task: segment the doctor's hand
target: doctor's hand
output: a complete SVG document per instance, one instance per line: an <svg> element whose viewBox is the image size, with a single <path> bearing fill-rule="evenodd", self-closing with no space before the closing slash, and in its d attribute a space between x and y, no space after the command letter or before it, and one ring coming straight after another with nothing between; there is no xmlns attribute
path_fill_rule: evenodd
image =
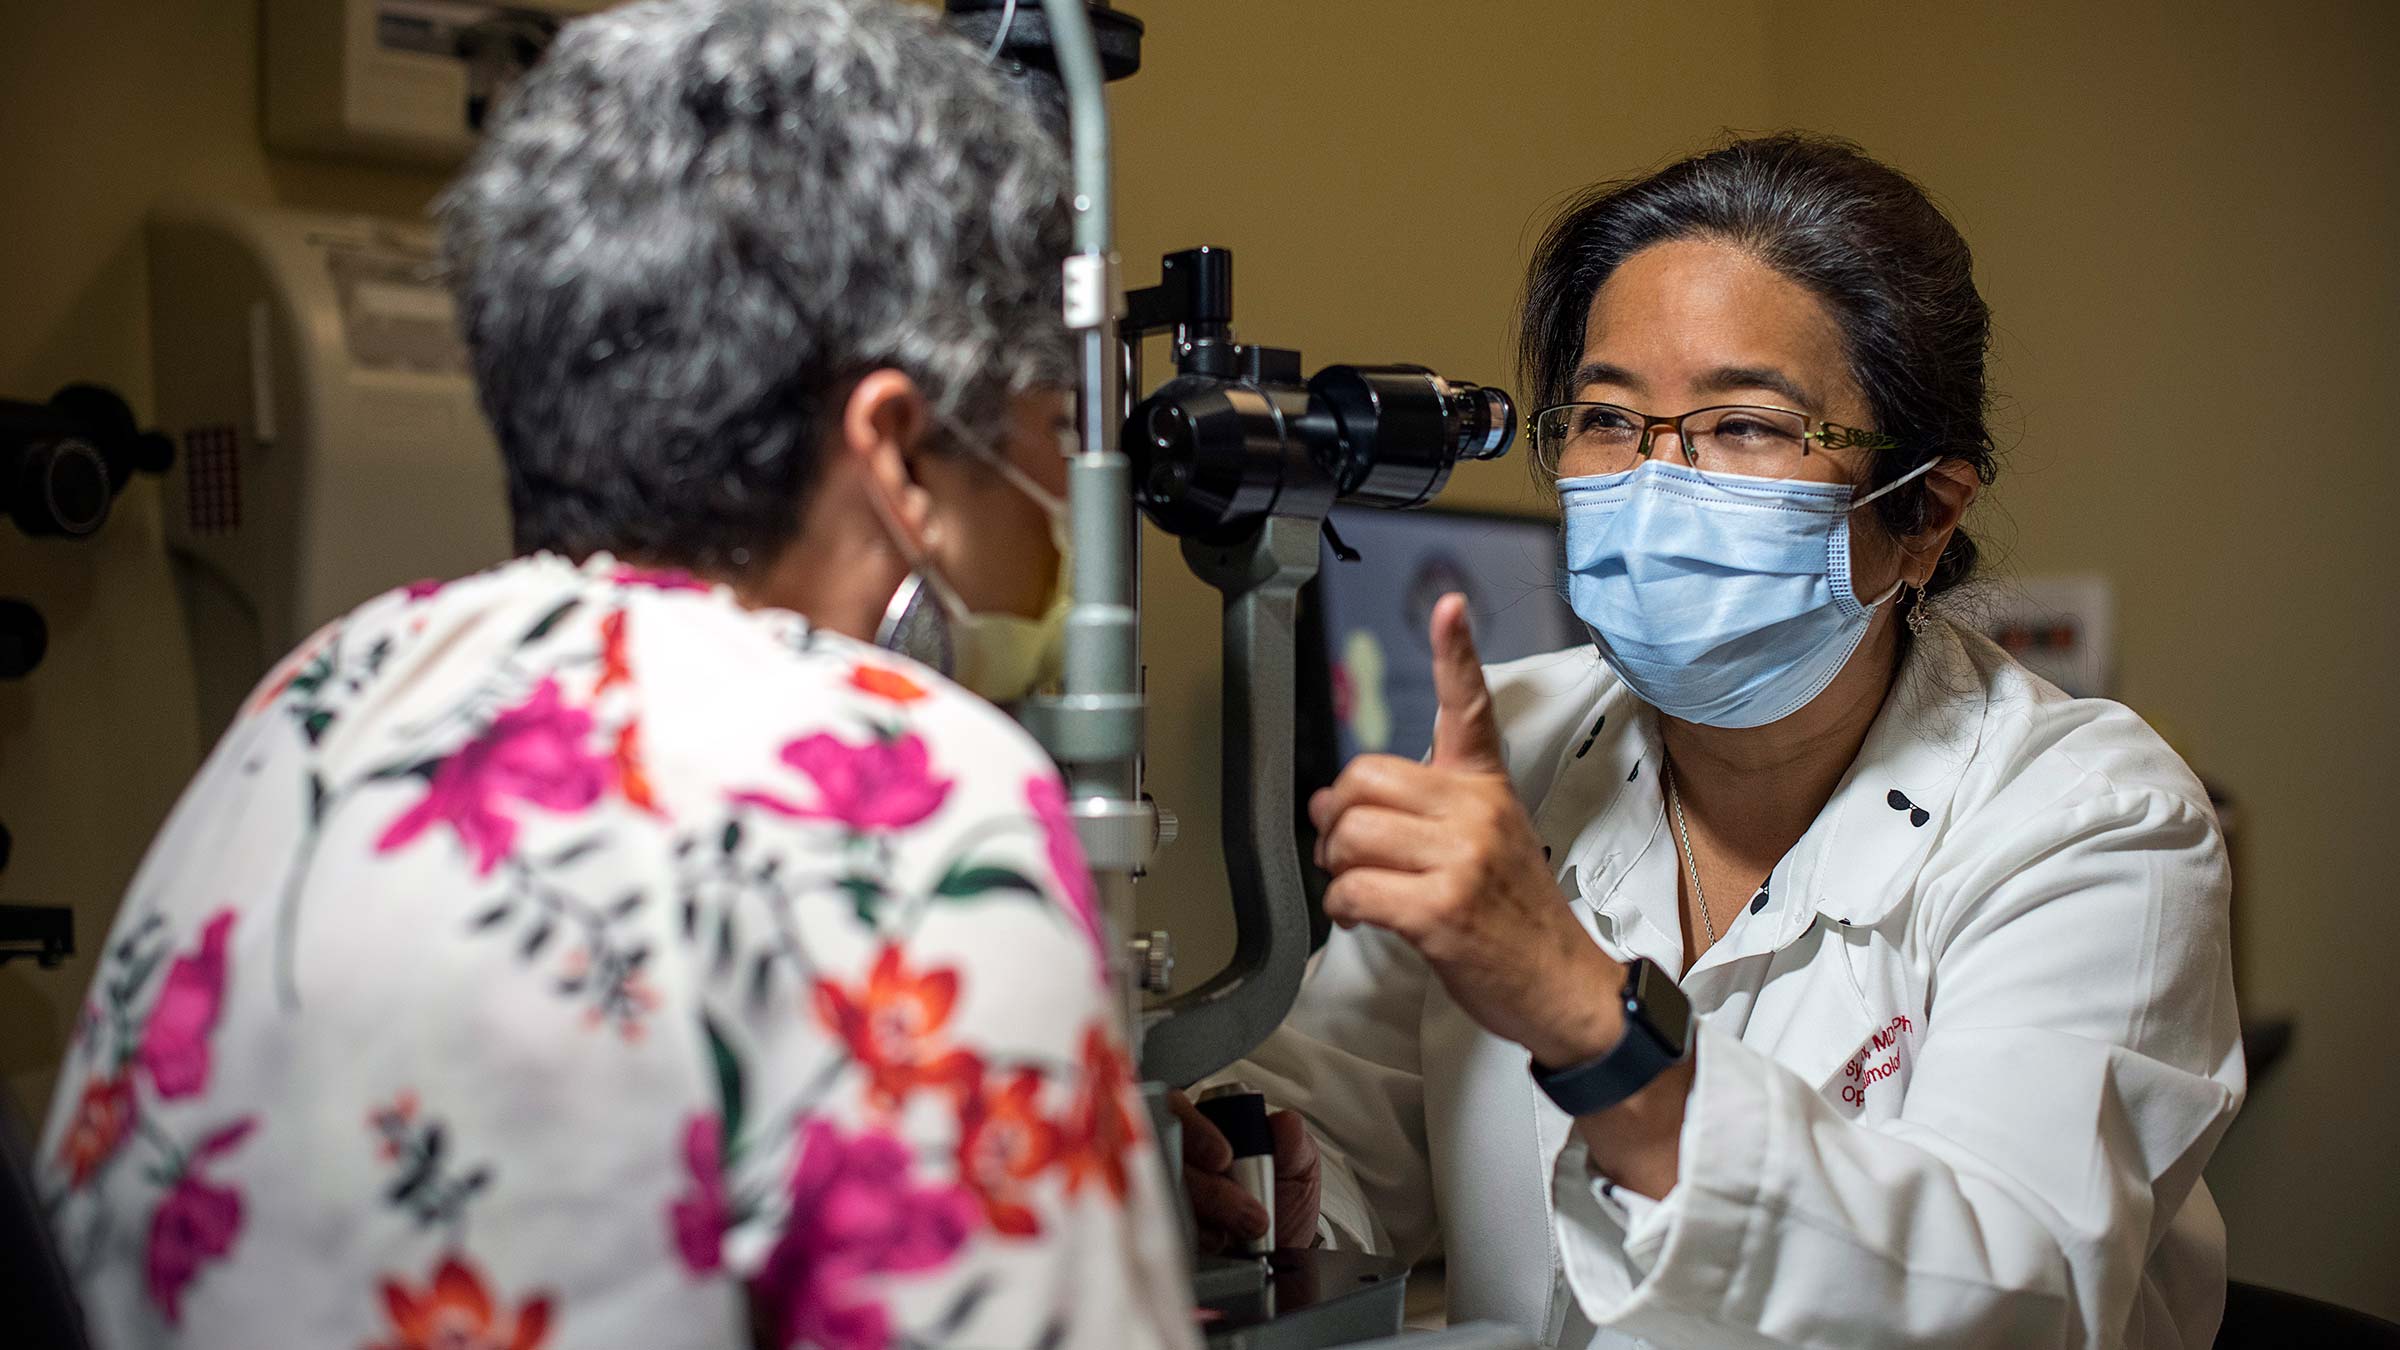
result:
<svg viewBox="0 0 2400 1350"><path fill-rule="evenodd" d="M1201 1248L1205 1254L1219 1254L1265 1235L1267 1213L1230 1174L1235 1154L1224 1134L1201 1113L1185 1093L1170 1092L1169 1104L1182 1126L1184 1183L1192 1205ZM1274 1152L1275 1196L1274 1228L1278 1247L1305 1248L1315 1242L1320 1198L1320 1154L1300 1115L1290 1111L1275 1111L1267 1117Z"/></svg>
<svg viewBox="0 0 2400 1350"><path fill-rule="evenodd" d="M1388 755L1361 755L1310 801L1310 816L1320 836L1316 862L1333 876L1323 901L1328 917L1347 928L1363 922L1391 931L1420 952L1457 1004L1486 1029L1524 1046L1544 1065L1563 1067L1597 1057L1615 1045L1622 1028L1618 997L1624 969L1591 939L1565 903L1529 818L1507 775L1498 723L1469 627L1464 597L1453 593L1436 603L1431 622L1433 669L1439 703L1431 762L1421 764Z"/></svg>

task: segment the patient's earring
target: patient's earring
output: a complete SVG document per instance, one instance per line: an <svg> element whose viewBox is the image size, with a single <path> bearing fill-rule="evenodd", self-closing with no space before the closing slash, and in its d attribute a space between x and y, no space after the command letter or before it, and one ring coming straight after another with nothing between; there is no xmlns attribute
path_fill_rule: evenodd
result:
<svg viewBox="0 0 2400 1350"><path fill-rule="evenodd" d="M1911 586L1912 597L1904 620L1912 636L1921 636L1930 619L1928 598L1922 585Z"/></svg>

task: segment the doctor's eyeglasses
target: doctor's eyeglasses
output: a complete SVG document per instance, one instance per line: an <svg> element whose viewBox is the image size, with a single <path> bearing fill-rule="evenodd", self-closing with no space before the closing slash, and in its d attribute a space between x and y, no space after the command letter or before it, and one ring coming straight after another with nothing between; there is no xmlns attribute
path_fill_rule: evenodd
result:
<svg viewBox="0 0 2400 1350"><path fill-rule="evenodd" d="M1627 471L1652 455L1659 430L1673 432L1678 449L1671 455L1701 472L1780 480L1801 476L1810 453L1847 447L1878 450L1899 448L1897 437L1810 418L1798 411L1764 406L1734 405L1703 408L1672 417L1656 417L1613 404L1575 401L1540 409L1531 423L1536 464L1553 477L1576 477Z"/></svg>

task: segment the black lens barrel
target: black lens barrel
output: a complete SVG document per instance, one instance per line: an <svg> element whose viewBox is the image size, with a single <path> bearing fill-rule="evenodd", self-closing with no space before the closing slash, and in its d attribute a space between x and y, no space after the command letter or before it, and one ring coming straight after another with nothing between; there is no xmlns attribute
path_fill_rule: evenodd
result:
<svg viewBox="0 0 2400 1350"><path fill-rule="evenodd" d="M1427 368L1409 365L1328 367L1300 387L1296 355L1273 349L1243 348L1240 375L1187 374L1161 387L1137 408L1123 441L1134 458L1142 506L1163 529L1180 536L1214 537L1236 531L1264 515L1320 512L1335 499L1398 510L1423 506L1442 490L1459 459L1492 459L1505 452L1515 433L1514 403L1500 390L1446 380Z"/></svg>

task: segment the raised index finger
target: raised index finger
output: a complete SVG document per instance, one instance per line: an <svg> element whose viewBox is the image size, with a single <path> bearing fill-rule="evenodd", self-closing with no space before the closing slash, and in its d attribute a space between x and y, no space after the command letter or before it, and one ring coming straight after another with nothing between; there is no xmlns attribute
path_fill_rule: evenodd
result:
<svg viewBox="0 0 2400 1350"><path fill-rule="evenodd" d="M1433 735L1432 763L1441 767L1493 773L1506 773L1503 743L1469 619L1465 596L1453 592L1437 602L1432 614L1429 634L1434 654L1432 668L1439 707Z"/></svg>

